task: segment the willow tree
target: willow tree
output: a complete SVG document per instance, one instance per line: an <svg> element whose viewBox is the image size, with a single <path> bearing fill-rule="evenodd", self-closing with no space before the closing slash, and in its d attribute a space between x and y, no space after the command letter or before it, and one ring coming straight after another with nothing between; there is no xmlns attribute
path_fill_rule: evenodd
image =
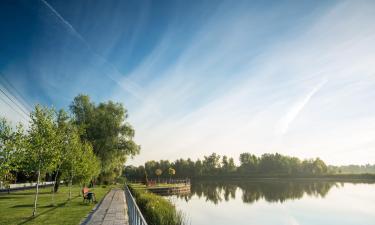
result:
<svg viewBox="0 0 375 225"><path fill-rule="evenodd" d="M82 141L87 141L92 144L94 153L100 160L101 167L100 180L103 181L112 181L116 176L120 175L124 164L128 156L133 156L139 153L140 148L133 140L134 134L134 130L130 124L126 120L128 116L127 111L122 104L110 101L96 105L95 103L91 102L89 96L85 95L78 95L74 100L70 106L71 111L74 116L74 122L82 131L81 137Z"/></svg>
<svg viewBox="0 0 375 225"><path fill-rule="evenodd" d="M34 201L33 216L37 215L36 214L39 189L39 185L42 175L45 175L46 172L50 172L54 170L57 163L58 157L57 138L56 129L54 121L54 111L48 108L37 105L34 111L30 115L30 123L28 131L27 140L27 145L28 145L25 149L25 160L27 160L24 164L27 168L24 169L37 173L36 191Z"/></svg>

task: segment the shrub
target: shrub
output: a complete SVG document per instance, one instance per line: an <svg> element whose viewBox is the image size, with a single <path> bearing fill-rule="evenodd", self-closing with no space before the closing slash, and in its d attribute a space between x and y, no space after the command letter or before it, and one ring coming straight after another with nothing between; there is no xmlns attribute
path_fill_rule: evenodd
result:
<svg viewBox="0 0 375 225"><path fill-rule="evenodd" d="M164 198L155 194L149 192L145 190L139 190L129 187L140 209L148 224L157 225L183 225L183 220L181 212L177 211L175 207L171 202Z"/></svg>

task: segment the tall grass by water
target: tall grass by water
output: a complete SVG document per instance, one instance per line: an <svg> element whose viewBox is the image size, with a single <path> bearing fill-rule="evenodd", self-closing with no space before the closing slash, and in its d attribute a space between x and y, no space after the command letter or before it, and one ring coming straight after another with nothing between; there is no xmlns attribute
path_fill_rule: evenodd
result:
<svg viewBox="0 0 375 225"><path fill-rule="evenodd" d="M129 188L133 195L140 209L148 224L157 225L185 225L183 217L182 212L176 210L176 208L170 201L166 199L161 196L148 192L147 190L134 188L129 184Z"/></svg>

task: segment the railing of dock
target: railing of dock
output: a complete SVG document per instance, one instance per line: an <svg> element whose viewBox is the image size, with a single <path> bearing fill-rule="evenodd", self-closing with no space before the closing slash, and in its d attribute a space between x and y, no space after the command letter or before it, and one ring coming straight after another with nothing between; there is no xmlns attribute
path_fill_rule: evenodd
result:
<svg viewBox="0 0 375 225"><path fill-rule="evenodd" d="M129 189L127 185L125 185L125 195L128 209L129 225L147 225L147 223L142 214L136 202Z"/></svg>
<svg viewBox="0 0 375 225"><path fill-rule="evenodd" d="M153 178L149 178L148 181L149 183L153 183L157 184L161 183L162 184L181 184L190 185L191 182L189 178L183 179L178 179L160 178L161 179ZM142 180L132 179L128 179L129 183L143 183L146 181Z"/></svg>

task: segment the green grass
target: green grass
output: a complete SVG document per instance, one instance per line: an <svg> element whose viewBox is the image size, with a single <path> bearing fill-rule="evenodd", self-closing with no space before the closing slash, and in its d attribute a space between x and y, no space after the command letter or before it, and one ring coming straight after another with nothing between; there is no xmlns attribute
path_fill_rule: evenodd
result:
<svg viewBox="0 0 375 225"><path fill-rule="evenodd" d="M35 217L31 217L32 214L35 189L22 191L12 192L10 194L4 193L0 193L0 224L19 225L25 224L26 225L76 225L91 211L95 204L91 203L83 203L83 198L79 196L81 189L77 186L72 187L72 200L67 202L69 189L62 185L55 197L56 202L56 206L52 206L52 196L50 187L44 188L41 189L38 199L38 205L37 214ZM98 203L111 188L110 186L99 186L90 189L95 193Z"/></svg>
<svg viewBox="0 0 375 225"><path fill-rule="evenodd" d="M159 225L183 225L184 223L182 213L176 210L175 206L171 202L164 198L158 195L149 192L143 188L140 188L140 185L135 185L133 184L129 186L132 193L135 198L138 205L148 224Z"/></svg>

